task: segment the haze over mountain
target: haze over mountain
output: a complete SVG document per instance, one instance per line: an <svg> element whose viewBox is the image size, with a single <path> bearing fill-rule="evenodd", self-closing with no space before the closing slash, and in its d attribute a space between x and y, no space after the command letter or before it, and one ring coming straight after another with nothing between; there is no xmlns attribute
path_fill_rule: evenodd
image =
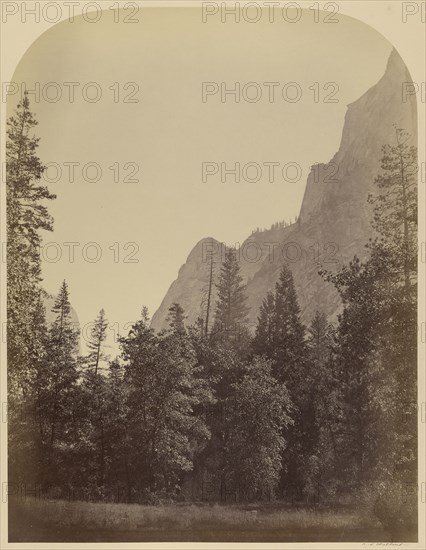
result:
<svg viewBox="0 0 426 550"><path fill-rule="evenodd" d="M331 270L349 262L357 254L362 260L367 254L365 244L372 235L370 208L366 197L375 190L374 178L380 171L381 146L395 141L395 124L409 132L414 145L416 141L416 96L409 96L405 102L402 98L402 84L411 81L410 74L398 53L393 49L382 78L356 101L348 105L339 150L328 163L313 166L308 178L300 214L296 222L288 226L253 232L242 244L240 250L241 273L247 286L250 326L255 327L259 308L266 293L274 287L281 266L285 260L292 269L304 323L308 323L318 309L334 320L342 307L333 285L326 283L318 273L320 267ZM173 301L180 303L186 312L188 325L194 323L199 315L204 315L210 268L207 253L212 252L216 277L219 272L224 250L224 246L212 237L206 237L195 245L152 319L152 327L157 330L165 329L168 310Z"/></svg>

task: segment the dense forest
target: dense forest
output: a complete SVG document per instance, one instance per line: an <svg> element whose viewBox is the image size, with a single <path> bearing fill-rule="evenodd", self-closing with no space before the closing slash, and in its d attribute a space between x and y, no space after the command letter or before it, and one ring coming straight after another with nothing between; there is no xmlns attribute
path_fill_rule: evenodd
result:
<svg viewBox="0 0 426 550"><path fill-rule="evenodd" d="M120 337L121 355L111 360L106 354L105 343L108 320L103 309L95 319L86 356L79 354L79 334L72 322L69 288L64 280L53 306L54 321L46 323L39 249L43 231L51 231L54 225L45 203L56 198L40 182L44 167L37 155L36 122L26 95L8 122L7 161L7 306L9 481L39 487L41 496L122 502L157 502L178 500L240 502L278 499L315 506L331 503L369 504L383 522L416 523L416 502L400 499L407 485L417 484L417 285L417 204L416 151L403 130L395 127L395 143L383 145L383 157L377 161L376 193L369 198L375 237L365 244L369 250L368 261L356 259L338 271L320 273L339 290L343 306L337 324L331 324L321 311L304 327L291 270L284 264L274 288L264 298L254 335L248 328L245 290L235 250L230 248L212 284L217 287L217 300L202 310L197 324L187 327L183 308L175 302L169 310L169 329L154 333L145 307L127 334Z"/></svg>

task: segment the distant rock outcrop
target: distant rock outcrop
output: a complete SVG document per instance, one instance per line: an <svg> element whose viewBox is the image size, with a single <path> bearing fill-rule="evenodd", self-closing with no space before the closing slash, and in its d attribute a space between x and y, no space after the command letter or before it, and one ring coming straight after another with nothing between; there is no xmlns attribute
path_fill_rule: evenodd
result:
<svg viewBox="0 0 426 550"><path fill-rule="evenodd" d="M342 307L336 289L318 274L320 266L331 271L350 261L355 254L364 259L367 252L365 244L372 235L370 207L367 202L367 195L374 190L374 179L379 171L382 145L395 142L394 123L408 131L415 145L417 134L416 98L410 95L404 103L402 96L402 83L412 81L409 73L399 54L393 49L382 79L348 107L339 149L329 163L313 166L308 178L300 214L296 223L288 226L254 233L241 245L240 254L241 271L247 286L250 325L255 326L259 308L266 293L274 287L281 266L285 260L292 269L304 321L308 323L318 308L334 320ZM188 324L193 323L203 310L209 278L208 252L212 250L217 273L223 257L223 246L213 238L207 238L196 244L152 319L152 327L157 330L165 328L168 309L173 302L179 302L185 310Z"/></svg>

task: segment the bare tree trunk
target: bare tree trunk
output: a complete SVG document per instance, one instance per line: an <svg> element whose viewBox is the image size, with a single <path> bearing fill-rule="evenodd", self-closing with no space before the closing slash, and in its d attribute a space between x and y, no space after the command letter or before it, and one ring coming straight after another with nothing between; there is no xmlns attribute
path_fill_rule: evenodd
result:
<svg viewBox="0 0 426 550"><path fill-rule="evenodd" d="M205 332L205 336L208 337L209 317L210 317L211 297L212 292L213 272L213 254L211 254L210 259L210 267L209 286L208 290L207 309L206 313Z"/></svg>

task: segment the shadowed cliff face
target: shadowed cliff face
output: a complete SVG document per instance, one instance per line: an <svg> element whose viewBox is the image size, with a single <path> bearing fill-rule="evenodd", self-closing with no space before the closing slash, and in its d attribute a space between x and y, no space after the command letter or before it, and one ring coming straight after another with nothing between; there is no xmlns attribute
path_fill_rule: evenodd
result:
<svg viewBox="0 0 426 550"><path fill-rule="evenodd" d="M398 53L394 50L391 54L383 77L359 99L348 106L339 150L329 162L313 167L308 178L300 214L297 222L287 227L254 233L241 245L240 259L241 271L247 286L248 305L250 309L249 320L252 327L256 324L259 307L268 290L273 289L283 262L287 262L293 273L304 323L309 323L317 308L334 320L341 309L341 302L333 286L325 282L318 273L320 267L330 270L337 269L357 255L362 259L367 255L365 244L372 235L370 206L366 203L369 192L375 192L374 178L380 171L381 146L395 142L394 124L407 130L416 146L416 101L413 95L404 102L402 98L402 84L412 80ZM193 323L204 310L209 277L208 251L213 251L215 272L218 273L223 256L223 247L215 239L209 238L201 241L194 247L152 319L152 327L157 330L165 328L168 309L173 302L179 302L185 310L188 324Z"/></svg>

